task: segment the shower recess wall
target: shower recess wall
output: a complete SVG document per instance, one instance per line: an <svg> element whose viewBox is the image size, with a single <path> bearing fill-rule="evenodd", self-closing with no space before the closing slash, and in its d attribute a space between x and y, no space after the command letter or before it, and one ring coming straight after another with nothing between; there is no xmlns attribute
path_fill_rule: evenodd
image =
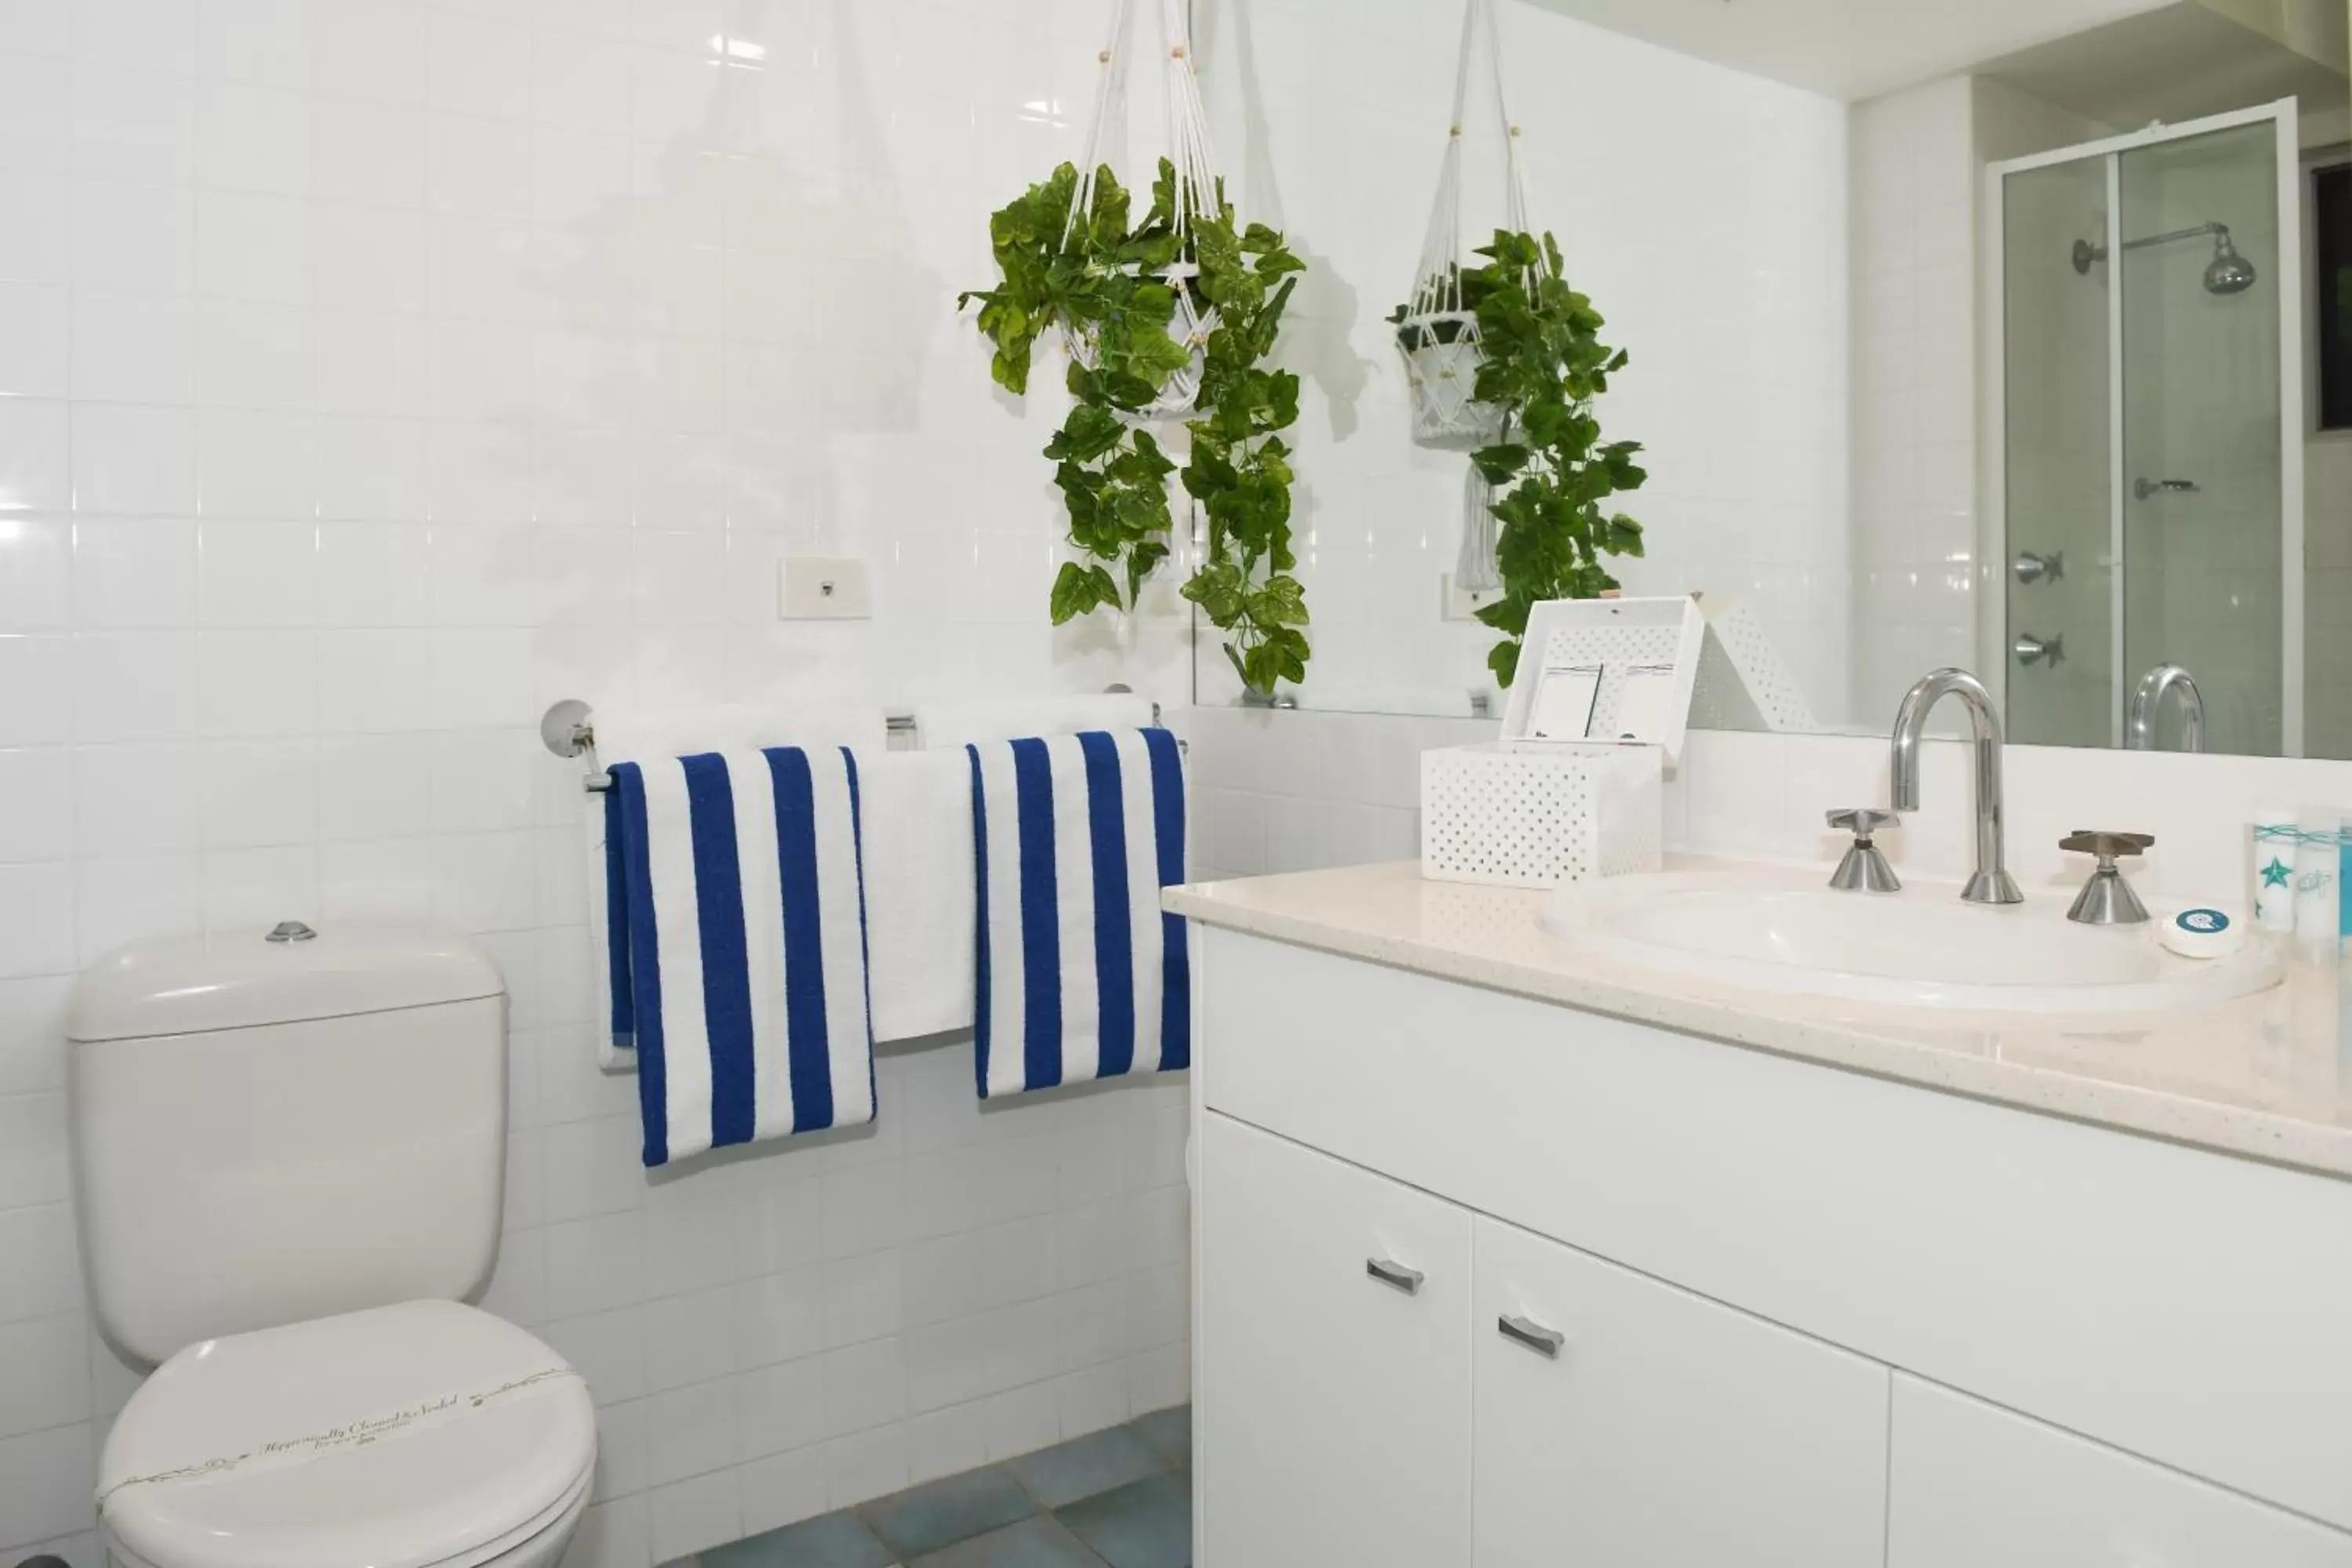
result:
<svg viewBox="0 0 2352 1568"><path fill-rule="evenodd" d="M2207 749L2240 753L2299 755L2301 733L2302 499L2300 482L2300 390L2294 336L2301 316L2293 210L2281 197L2295 131L2291 102L1995 166L2000 371L1997 558L2007 615L1996 645L2004 664L2011 731L2022 742L2119 745L2132 688L2155 665L2177 663L2193 671L2205 696ZM2179 743L2178 720L2166 718L2157 743Z"/></svg>

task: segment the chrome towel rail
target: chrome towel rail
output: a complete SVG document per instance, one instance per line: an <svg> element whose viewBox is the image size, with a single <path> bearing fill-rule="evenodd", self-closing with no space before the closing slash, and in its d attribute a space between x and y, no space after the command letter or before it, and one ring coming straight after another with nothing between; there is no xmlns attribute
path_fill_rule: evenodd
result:
<svg viewBox="0 0 2352 1568"><path fill-rule="evenodd" d="M566 759L587 756L590 764L583 787L590 793L604 793L612 788L611 775L601 767L594 755L595 737L591 707L583 700L566 698L551 705L541 721L540 731L543 744L554 755ZM913 746L919 729L916 714L908 710L887 712L883 725L892 749ZM1152 703L1152 722L1159 723L1162 716L1160 703ZM1180 751L1189 751L1189 746L1180 740Z"/></svg>

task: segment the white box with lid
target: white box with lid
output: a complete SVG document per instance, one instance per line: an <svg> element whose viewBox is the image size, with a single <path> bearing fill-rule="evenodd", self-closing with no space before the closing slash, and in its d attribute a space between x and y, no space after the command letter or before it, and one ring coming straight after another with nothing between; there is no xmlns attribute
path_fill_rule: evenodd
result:
<svg viewBox="0 0 2352 1568"><path fill-rule="evenodd" d="M1659 869L1663 860L1663 770L1680 760L1706 626L1695 601L1678 596L1546 602L1532 607L1498 741L1422 753L1422 873L1429 879L1532 887Z"/></svg>

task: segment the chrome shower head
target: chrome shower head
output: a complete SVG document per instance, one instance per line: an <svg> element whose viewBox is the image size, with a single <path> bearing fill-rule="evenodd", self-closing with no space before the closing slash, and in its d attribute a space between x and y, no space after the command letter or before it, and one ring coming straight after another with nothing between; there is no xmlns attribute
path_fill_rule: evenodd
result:
<svg viewBox="0 0 2352 1568"><path fill-rule="evenodd" d="M2250 289L2257 280L2259 273L2252 263L2238 253L2228 229L2218 225L2215 228L2215 257L2203 274L2203 286L2208 292L2219 296L2235 295Z"/></svg>
<svg viewBox="0 0 2352 1568"><path fill-rule="evenodd" d="M2208 292L2221 297L2244 292L2258 280L2259 273L2253 264L2238 253L2228 227L2219 222L2209 222L2124 242L2122 249L2130 251L2210 235L2215 242L2215 257L2203 273L2202 285ZM2071 260L2076 273L2087 275L2095 264L2108 259L2108 247L2080 238L2072 245Z"/></svg>

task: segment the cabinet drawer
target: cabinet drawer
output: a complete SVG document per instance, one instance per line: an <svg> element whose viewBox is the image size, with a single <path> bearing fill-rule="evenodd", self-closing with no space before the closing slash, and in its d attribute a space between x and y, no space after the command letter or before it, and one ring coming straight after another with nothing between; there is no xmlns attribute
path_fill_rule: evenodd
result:
<svg viewBox="0 0 2352 1568"><path fill-rule="evenodd" d="M1562 1562L1645 1568L1735 1563L1759 1568L1881 1568L1884 1546L1888 1374L1884 1367L1515 1228L1478 1219L1474 1228L1474 1568L1555 1568Z"/></svg>
<svg viewBox="0 0 2352 1568"><path fill-rule="evenodd" d="M1322 1562L1356 1568L1423 1568L1465 1560L1470 1460L1470 1215L1440 1200L1213 1114L1202 1119L1198 1260L1201 1307L1195 1381L1204 1527L1198 1560L1220 1568L1288 1568Z"/></svg>
<svg viewBox="0 0 2352 1568"><path fill-rule="evenodd" d="M1888 1568L2352 1568L2352 1537L1929 1384L1897 1373L1894 1392Z"/></svg>

